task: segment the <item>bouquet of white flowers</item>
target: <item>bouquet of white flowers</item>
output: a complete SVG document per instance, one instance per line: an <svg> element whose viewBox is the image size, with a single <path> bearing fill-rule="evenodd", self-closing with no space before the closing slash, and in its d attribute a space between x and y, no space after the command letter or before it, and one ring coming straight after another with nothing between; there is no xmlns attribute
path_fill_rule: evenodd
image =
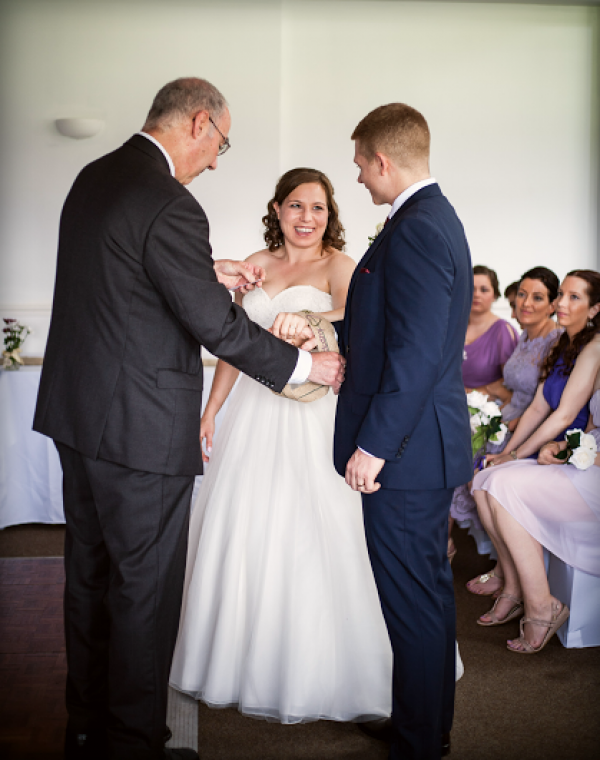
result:
<svg viewBox="0 0 600 760"><path fill-rule="evenodd" d="M585 433L580 429L572 429L565 432L565 439L567 442L567 448L556 455L558 459L564 460L572 464L580 470L586 470L594 464L597 451L597 445L594 436Z"/></svg>
<svg viewBox="0 0 600 760"><path fill-rule="evenodd" d="M489 400L488 396L478 391L473 391L466 395L470 416L472 451L474 459L478 454L482 456L485 445L489 440L495 444L503 443L508 429L505 424L501 422L501 411L495 402Z"/></svg>
<svg viewBox="0 0 600 760"><path fill-rule="evenodd" d="M4 322L6 326L3 328L4 338L3 365L4 369L19 369L24 362L20 355L20 350L27 336L32 332L29 326L21 324L18 320L14 319L5 318Z"/></svg>

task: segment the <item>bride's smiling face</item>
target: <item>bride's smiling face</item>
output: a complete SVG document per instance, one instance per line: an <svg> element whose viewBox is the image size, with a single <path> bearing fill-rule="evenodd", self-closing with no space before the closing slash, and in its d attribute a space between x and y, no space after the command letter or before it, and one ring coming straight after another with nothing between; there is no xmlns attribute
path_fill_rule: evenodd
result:
<svg viewBox="0 0 600 760"><path fill-rule="evenodd" d="M274 202L273 206L277 214L282 232L286 242L298 247L308 247L320 242L327 228L329 213L326 194L324 188L318 183L306 183L299 186L280 204Z"/></svg>

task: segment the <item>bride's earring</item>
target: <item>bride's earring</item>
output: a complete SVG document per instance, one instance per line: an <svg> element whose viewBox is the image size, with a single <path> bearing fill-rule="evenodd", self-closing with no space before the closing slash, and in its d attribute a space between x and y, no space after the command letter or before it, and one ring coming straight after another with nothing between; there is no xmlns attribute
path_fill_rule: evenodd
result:
<svg viewBox="0 0 600 760"><path fill-rule="evenodd" d="M594 325L593 321L590 319L588 319L587 326L589 328L593 327Z"/></svg>

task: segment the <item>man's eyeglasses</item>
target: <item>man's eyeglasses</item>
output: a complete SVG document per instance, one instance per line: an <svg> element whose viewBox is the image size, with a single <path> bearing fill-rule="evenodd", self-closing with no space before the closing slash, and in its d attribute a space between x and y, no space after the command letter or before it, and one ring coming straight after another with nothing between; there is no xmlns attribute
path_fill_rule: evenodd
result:
<svg viewBox="0 0 600 760"><path fill-rule="evenodd" d="M221 156L228 151L231 146L229 139L224 136L215 123L209 114L209 121L215 128L219 134L223 138L223 142L219 147L218 154L216 155Z"/></svg>

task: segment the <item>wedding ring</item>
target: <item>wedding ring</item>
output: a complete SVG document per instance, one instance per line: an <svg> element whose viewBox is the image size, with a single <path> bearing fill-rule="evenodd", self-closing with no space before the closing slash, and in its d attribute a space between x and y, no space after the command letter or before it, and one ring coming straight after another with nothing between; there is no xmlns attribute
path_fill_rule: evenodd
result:
<svg viewBox="0 0 600 760"><path fill-rule="evenodd" d="M363 481L358 481L357 483L359 487L365 485L365 482Z"/></svg>

